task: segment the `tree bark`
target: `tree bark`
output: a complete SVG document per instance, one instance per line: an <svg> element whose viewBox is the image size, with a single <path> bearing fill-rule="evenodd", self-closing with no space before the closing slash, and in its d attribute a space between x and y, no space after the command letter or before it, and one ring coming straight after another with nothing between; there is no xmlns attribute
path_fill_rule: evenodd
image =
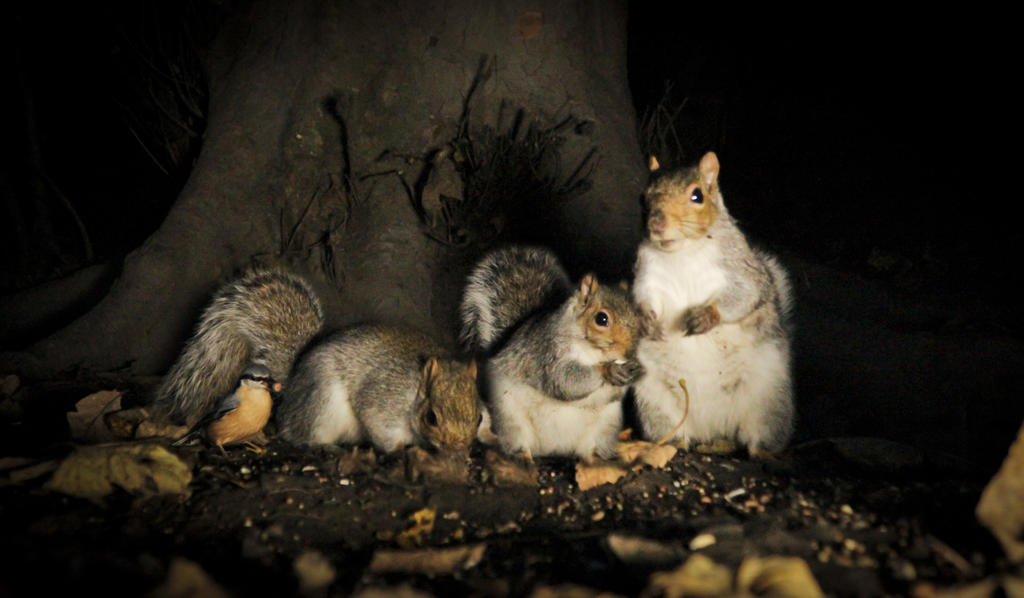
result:
<svg viewBox="0 0 1024 598"><path fill-rule="evenodd" d="M451 343L457 330L456 309L463 276L487 243L451 247L428 237L410 197L430 155L456 137L468 111L469 136L482 127L503 128L500 116L522 109L527 121L549 126L571 117L591 124L565 134L559 158L565 173L595 150L589 190L564 202L530 208L520 219L545 223L539 239L560 251L574 278L591 269L606 278L628 276L640 232L639 195L644 177L626 74L626 2L475 2L467 0L445 3L302 0L293 2L259 1L224 25L209 60L210 102L205 143L190 178L162 226L125 260L122 273L103 300L83 317L30 349L47 370L58 371L74 366L97 370L126 367L138 374L161 373L174 358L214 287L250 261L282 262L308 276L321 293L332 326L367 320L405 321Z"/></svg>

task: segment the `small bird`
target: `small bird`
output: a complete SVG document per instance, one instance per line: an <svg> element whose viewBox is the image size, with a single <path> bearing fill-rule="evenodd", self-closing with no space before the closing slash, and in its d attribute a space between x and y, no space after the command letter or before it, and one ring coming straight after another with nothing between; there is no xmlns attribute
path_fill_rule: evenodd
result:
<svg viewBox="0 0 1024 598"><path fill-rule="evenodd" d="M256 443L265 441L262 432L270 417L272 406L271 389L280 390L280 385L272 380L269 368L262 364L251 364L241 375L237 389L231 394L221 399L214 410L202 419L187 433L180 439L175 442L174 447L183 444L205 428L205 434L208 441L218 447L226 457L225 446L235 444L244 444L253 451L262 452L263 448Z"/></svg>

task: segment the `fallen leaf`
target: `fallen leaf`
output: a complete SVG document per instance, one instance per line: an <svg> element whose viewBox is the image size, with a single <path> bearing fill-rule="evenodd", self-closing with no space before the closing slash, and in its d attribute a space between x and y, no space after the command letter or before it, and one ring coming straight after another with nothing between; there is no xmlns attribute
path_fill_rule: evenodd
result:
<svg viewBox="0 0 1024 598"><path fill-rule="evenodd" d="M178 457L163 446L155 444L108 444L79 447L62 461L53 476L47 484L48 488L71 495L97 501L112 492L116 486L134 494L147 495L170 493L187 494L192 475L190 467Z"/></svg>
<svg viewBox="0 0 1024 598"><path fill-rule="evenodd" d="M71 438L79 442L92 443L108 442L117 439L107 425L104 416L117 411L121 409L121 391L109 390L93 393L78 401L75 406L75 412L67 412L67 420L69 425Z"/></svg>
<svg viewBox="0 0 1024 598"><path fill-rule="evenodd" d="M58 468L59 464L58 460L46 460L25 467L14 469L8 474L8 479L13 483L22 483L42 476L52 472Z"/></svg>
<svg viewBox="0 0 1024 598"><path fill-rule="evenodd" d="M939 588L929 582L919 582L912 587L910 594L913 598L989 598L996 595L1000 584L996 577L991 577L971 583ZM1006 580L1003 580L1007 597L1018 598L1023 595L1019 593L1013 593L1013 589L1005 584Z"/></svg>
<svg viewBox="0 0 1024 598"><path fill-rule="evenodd" d="M529 598L617 598L621 595L596 590L584 586L573 584L561 584L556 586L551 586L541 585L537 586L529 596Z"/></svg>
<svg viewBox="0 0 1024 598"><path fill-rule="evenodd" d="M1010 448L1007 456L998 471L983 491L976 509L976 517L998 539L1011 562L1018 563L1024 561L1024 425L1022 425L1018 436Z"/></svg>
<svg viewBox="0 0 1024 598"><path fill-rule="evenodd" d="M490 479L494 485L499 487L522 486L536 486L538 482L538 472L536 467L532 462L528 463L521 459L509 458L493 450L488 450L485 454L485 465Z"/></svg>
<svg viewBox="0 0 1024 598"><path fill-rule="evenodd" d="M648 586L643 595L654 595L675 598L691 597L698 598L710 598L726 595L732 590L732 574L728 568L718 564L702 554L694 554L685 563L673 571L655 573L650 576Z"/></svg>
<svg viewBox="0 0 1024 598"><path fill-rule="evenodd" d="M433 598L433 595L414 588L407 584L390 587L372 587L364 589L353 596L353 598Z"/></svg>
<svg viewBox="0 0 1024 598"><path fill-rule="evenodd" d="M736 575L736 586L738 590L757 596L795 598L824 598L824 594L804 560L798 557L769 556L771 557L747 557L740 565Z"/></svg>
<svg viewBox="0 0 1024 598"><path fill-rule="evenodd" d="M179 557L172 560L169 567L167 577L163 584L147 594L147 598L189 598L193 597L216 598L227 598L231 596L219 585L196 563Z"/></svg>
<svg viewBox="0 0 1024 598"><path fill-rule="evenodd" d="M141 440L161 438L177 439L183 436L189 431L189 427L166 422L160 422L148 419L140 421L134 431L134 439Z"/></svg>
<svg viewBox="0 0 1024 598"><path fill-rule="evenodd" d="M486 550L485 543L449 548L409 550L379 550L374 553L368 568L371 573L396 573L438 575L449 574L474 567L481 561Z"/></svg>
<svg viewBox="0 0 1024 598"><path fill-rule="evenodd" d="M636 471L646 465L657 468L664 468L676 454L678 450L673 444L657 444L645 441L628 441L619 443L617 450L620 460L627 464L632 464Z"/></svg>
<svg viewBox="0 0 1024 598"><path fill-rule="evenodd" d="M575 481L581 490L587 490L603 484L614 483L626 475L627 471L618 465L608 462L600 462L588 464L581 462L577 462L576 466Z"/></svg>
<svg viewBox="0 0 1024 598"><path fill-rule="evenodd" d="M321 553L314 550L310 550L301 554L293 563L293 568L299 581L299 589L301 594L319 594L333 582L336 576L336 571L330 560Z"/></svg>
<svg viewBox="0 0 1024 598"><path fill-rule="evenodd" d="M681 557L681 552L678 547L645 538L620 534L610 534L606 539L609 549L622 561L631 565L654 566L661 566L680 563Z"/></svg>
<svg viewBox="0 0 1024 598"><path fill-rule="evenodd" d="M411 526L398 534L395 538L396 543L403 548L408 548L422 545L426 536L433 531L436 514L434 509L427 507L413 513L410 517Z"/></svg>

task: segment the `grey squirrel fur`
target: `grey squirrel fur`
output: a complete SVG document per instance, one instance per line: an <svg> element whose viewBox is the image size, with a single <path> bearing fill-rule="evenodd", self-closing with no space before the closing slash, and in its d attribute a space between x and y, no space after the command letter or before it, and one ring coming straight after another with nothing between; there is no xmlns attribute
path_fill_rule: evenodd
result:
<svg viewBox="0 0 1024 598"><path fill-rule="evenodd" d="M600 285L594 275L586 274L577 286L572 284L556 256L546 248L513 246L495 250L479 260L468 279L460 309L462 324L461 337L467 348L485 358L483 386L495 433L503 452L528 458L546 455L575 455L585 458L614 456L622 420L621 401L629 385L640 377L644 370L634 358L636 344L645 329L645 321L623 288Z"/></svg>

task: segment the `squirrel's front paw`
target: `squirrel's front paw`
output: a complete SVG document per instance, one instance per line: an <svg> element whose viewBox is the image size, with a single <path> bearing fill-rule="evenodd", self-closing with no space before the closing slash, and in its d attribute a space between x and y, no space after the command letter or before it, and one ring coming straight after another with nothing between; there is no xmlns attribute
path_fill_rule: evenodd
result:
<svg viewBox="0 0 1024 598"><path fill-rule="evenodd" d="M686 335L695 335L702 334L710 330L719 324L721 320L720 314L717 308L713 305L702 305L689 308L683 314L680 319L680 327Z"/></svg>
<svg viewBox="0 0 1024 598"><path fill-rule="evenodd" d="M664 332L660 323L656 312L651 308L645 305L640 305L641 315L641 325L640 332L642 337L646 337L656 341L664 340Z"/></svg>
<svg viewBox="0 0 1024 598"><path fill-rule="evenodd" d="M603 377L606 381L615 386L625 386L633 383L641 377L645 372L644 367L637 361L633 359L606 362L602 368Z"/></svg>

